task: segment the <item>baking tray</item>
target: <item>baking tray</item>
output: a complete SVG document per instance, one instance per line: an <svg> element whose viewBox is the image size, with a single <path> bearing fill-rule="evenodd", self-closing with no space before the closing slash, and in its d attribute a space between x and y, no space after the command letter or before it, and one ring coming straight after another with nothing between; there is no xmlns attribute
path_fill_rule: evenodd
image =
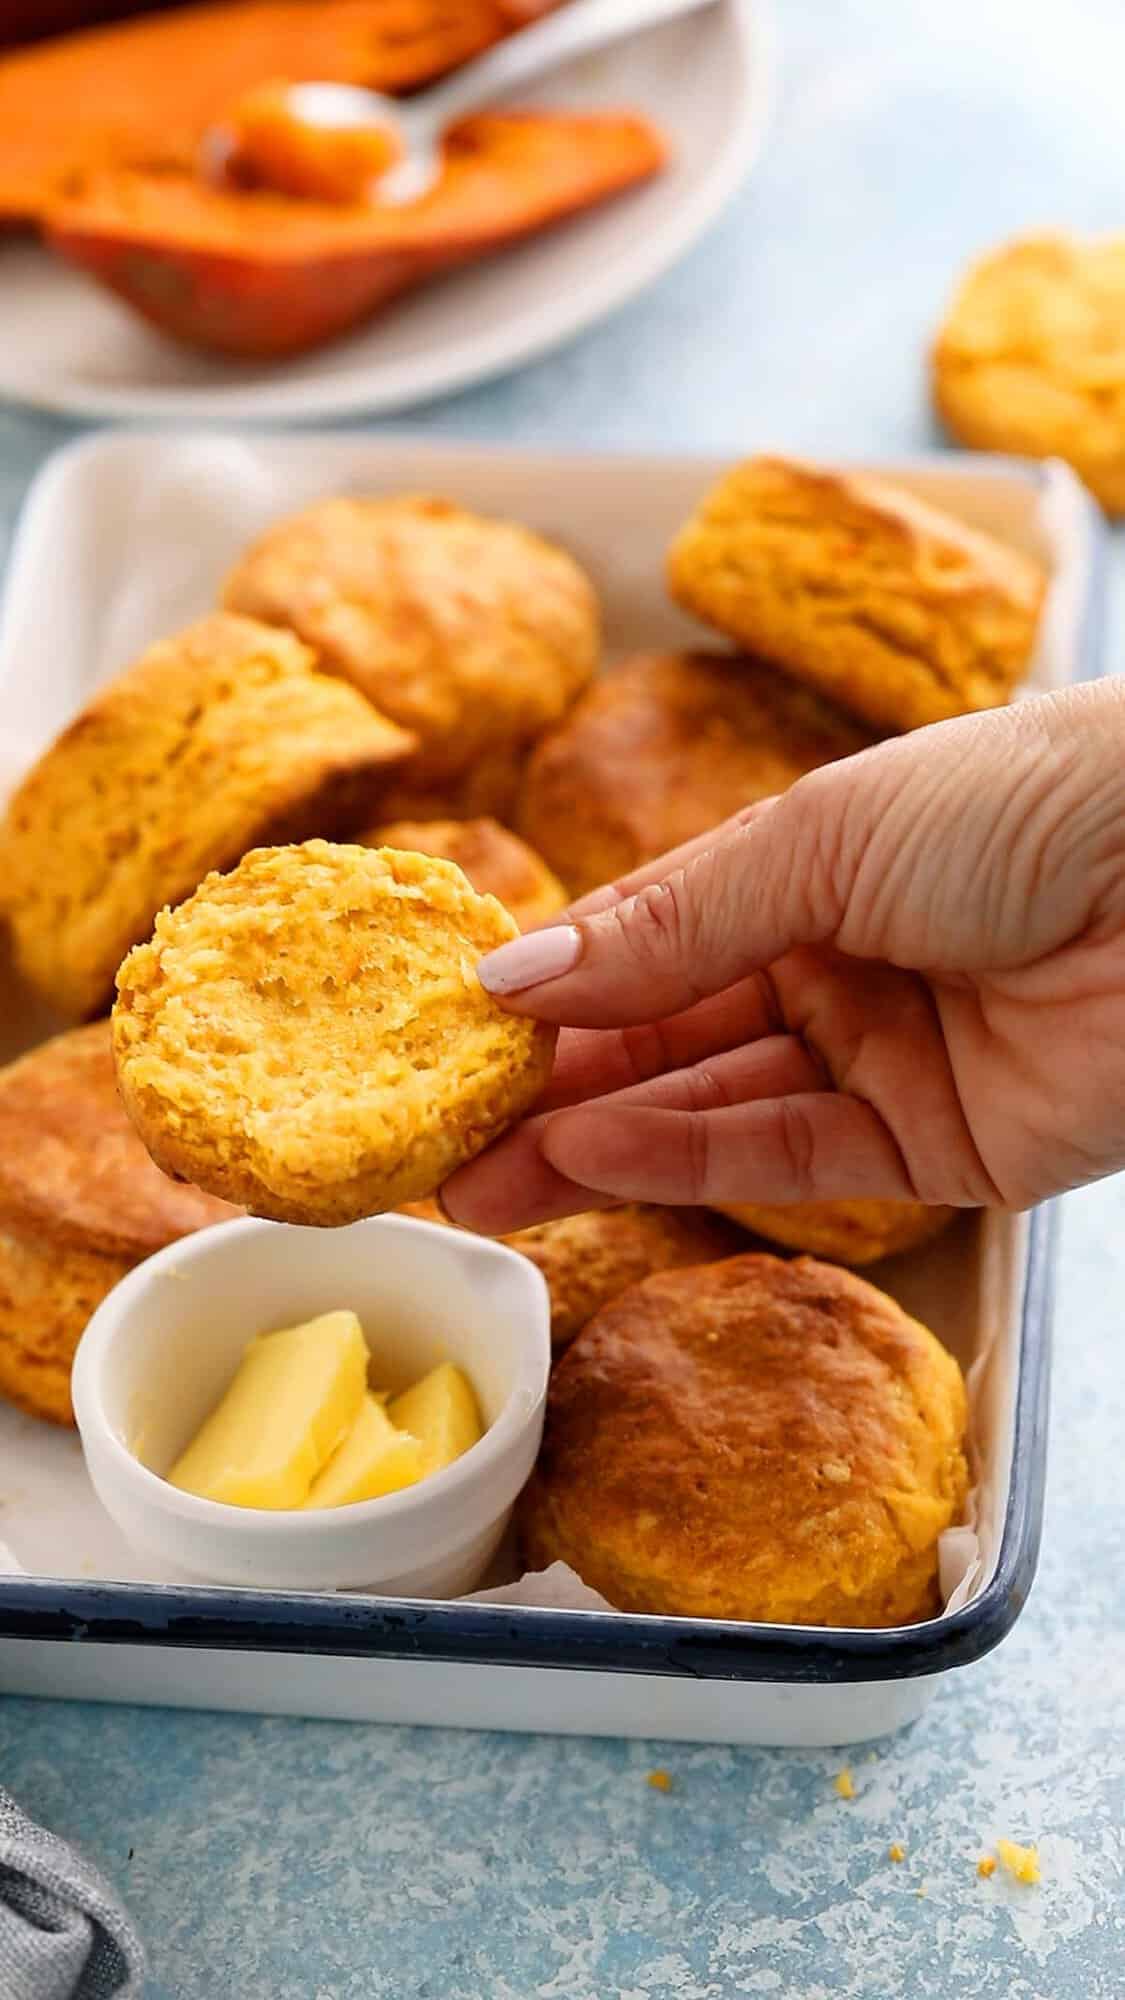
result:
<svg viewBox="0 0 1125 2000"><path fill-rule="evenodd" d="M92 1498L76 1439L0 1408L0 1533L28 1574L0 1575L0 1689L28 1694L415 1723L801 1745L862 1741L914 1720L946 1674L991 1649L1019 1616L1036 1568L1043 1502L1055 1228L1049 1208L1027 1217L964 1216L941 1241L869 1273L936 1328L966 1365L987 1348L974 1405L982 1464L981 1573L969 1602L921 1625L887 1631L849 1631L337 1594L236 1591L149 1580ZM239 544L274 515L327 491L438 490L481 510L508 513L564 540L593 573L605 598L609 657L626 649L700 642L699 630L663 600L659 570L666 541L722 463L700 457L542 453L337 434L246 438L137 433L84 440L54 456L31 490L15 540L0 630L0 787L45 745L89 690L154 638L204 610ZM1104 588L1100 517L1066 468L950 454L873 467L1048 561L1052 577L1031 685L1052 688L1099 672ZM55 1026L0 966L0 1057L15 1053Z"/></svg>

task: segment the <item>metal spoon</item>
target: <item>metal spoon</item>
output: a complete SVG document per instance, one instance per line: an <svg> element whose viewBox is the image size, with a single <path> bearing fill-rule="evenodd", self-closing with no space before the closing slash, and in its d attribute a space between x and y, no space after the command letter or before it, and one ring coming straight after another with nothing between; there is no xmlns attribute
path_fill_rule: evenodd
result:
<svg viewBox="0 0 1125 2000"><path fill-rule="evenodd" d="M442 135L453 123L544 72L653 25L715 4L715 0L570 0L564 7L504 40L441 83L412 99L400 100L360 86L323 82L297 83L285 92L289 108L300 122L330 130L374 125L392 129L401 144L401 157L372 184L371 193L380 203L403 204L423 196L439 176ZM210 179L224 180L232 149L232 135L220 126L206 136L201 154L204 171Z"/></svg>

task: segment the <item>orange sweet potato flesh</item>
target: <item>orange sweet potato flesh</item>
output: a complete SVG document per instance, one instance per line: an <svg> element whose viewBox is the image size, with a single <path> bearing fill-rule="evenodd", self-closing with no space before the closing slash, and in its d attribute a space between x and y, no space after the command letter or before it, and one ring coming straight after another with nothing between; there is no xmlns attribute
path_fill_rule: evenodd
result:
<svg viewBox="0 0 1125 2000"><path fill-rule="evenodd" d="M240 4L196 6L81 32L0 56L0 222L34 221L77 176L106 166L192 166L203 133L247 92L268 79L356 81L387 91L409 91L466 61L558 0L240 0Z"/></svg>
<svg viewBox="0 0 1125 2000"><path fill-rule="evenodd" d="M190 344L238 357L273 358L309 349L369 317L391 298L440 271L501 249L652 175L664 161L663 141L645 120L629 113L576 116L509 112L478 115L448 134L441 178L427 197L405 207L343 206L262 191L221 191L183 173L114 171L95 176L47 217L48 240L62 255L79 264L164 331Z"/></svg>

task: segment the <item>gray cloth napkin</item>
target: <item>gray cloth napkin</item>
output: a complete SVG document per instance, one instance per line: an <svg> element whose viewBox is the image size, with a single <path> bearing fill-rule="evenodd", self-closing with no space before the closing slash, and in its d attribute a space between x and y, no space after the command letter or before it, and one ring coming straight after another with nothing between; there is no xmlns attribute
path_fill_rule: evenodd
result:
<svg viewBox="0 0 1125 2000"><path fill-rule="evenodd" d="M145 1957L129 1918L95 1868L65 1842L28 1819L8 1794L0 1787L0 2000L142 2000Z"/></svg>

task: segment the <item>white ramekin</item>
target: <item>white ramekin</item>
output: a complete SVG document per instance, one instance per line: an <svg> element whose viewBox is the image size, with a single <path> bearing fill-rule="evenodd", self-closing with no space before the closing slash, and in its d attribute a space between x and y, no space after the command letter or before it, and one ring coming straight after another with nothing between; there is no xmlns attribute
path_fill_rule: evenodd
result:
<svg viewBox="0 0 1125 2000"><path fill-rule="evenodd" d="M97 1309L80 1343L73 1374L74 1407L90 1477L101 1503L131 1543L167 1568L199 1580L292 1589L373 1588L386 1595L451 1596L473 1589L494 1553L539 1448L550 1359L549 1304L545 1283L534 1265L505 1246L407 1217L382 1216L336 1230L307 1229L248 1219L216 1225L159 1252L127 1276ZM355 1310L368 1337L377 1385L398 1392L445 1359L459 1364L473 1381L487 1429L483 1438L452 1466L399 1493L329 1511L266 1511L219 1504L179 1491L162 1477L217 1402L251 1336L339 1307Z"/></svg>

